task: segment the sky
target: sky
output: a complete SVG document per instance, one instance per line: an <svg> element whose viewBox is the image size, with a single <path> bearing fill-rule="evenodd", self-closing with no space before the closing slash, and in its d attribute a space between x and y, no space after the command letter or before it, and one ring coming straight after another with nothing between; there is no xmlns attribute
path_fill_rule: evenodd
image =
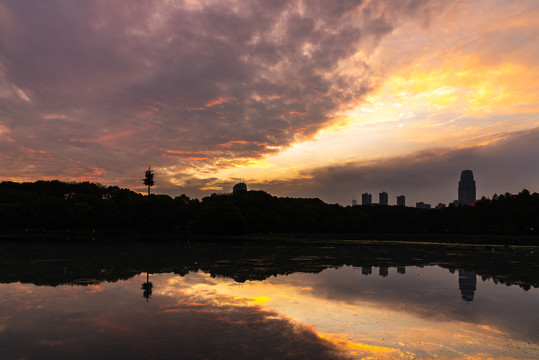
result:
<svg viewBox="0 0 539 360"><path fill-rule="evenodd" d="M380 191L389 192L389 204L396 204L396 195L405 195L409 206L421 201L434 204L456 200L460 171L470 169L474 172L478 198L506 192L539 191L539 91L539 21L539 3L535 0L344 0L336 2L321 0L164 0L142 1L0 0L0 181L33 181L37 180L90 181L144 192L143 173L150 165L155 174L154 193L202 198L213 193L230 193L233 185L243 179L251 190L263 190L277 196L317 197L327 202L347 205L368 191L376 202Z"/></svg>

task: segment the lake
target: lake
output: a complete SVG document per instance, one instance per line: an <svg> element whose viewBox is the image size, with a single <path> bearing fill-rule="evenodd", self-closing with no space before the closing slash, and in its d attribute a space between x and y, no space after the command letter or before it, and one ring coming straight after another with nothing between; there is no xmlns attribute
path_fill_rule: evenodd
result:
<svg viewBox="0 0 539 360"><path fill-rule="evenodd" d="M332 241L324 244L246 241L239 242L206 241L166 244L37 243L29 244L0 243L0 348L4 359L353 359L539 359L539 249L531 247L441 245Z"/></svg>

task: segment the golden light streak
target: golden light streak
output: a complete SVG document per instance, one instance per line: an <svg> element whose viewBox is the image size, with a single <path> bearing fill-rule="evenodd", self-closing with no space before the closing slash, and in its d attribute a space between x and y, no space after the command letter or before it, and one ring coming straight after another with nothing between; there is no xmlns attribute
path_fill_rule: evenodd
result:
<svg viewBox="0 0 539 360"><path fill-rule="evenodd" d="M267 181L281 179L310 178L309 169L330 164L341 164L351 161L367 161L409 153L431 147L442 147L457 148L487 145L501 139L500 130L504 132L523 130L539 125L539 119L529 116L539 112L539 95L534 88L534 84L539 83L539 69L531 69L519 64L507 62L493 66L469 56L463 60L456 55L448 58L443 65L434 67L416 66L391 76L379 90L354 109L336 115L334 121L306 141L294 144L278 154L234 164L236 169L217 169L213 172L219 179L238 178L263 178ZM497 118L488 118L495 113Z"/></svg>
<svg viewBox="0 0 539 360"><path fill-rule="evenodd" d="M187 158L182 158L182 160L187 161L195 161L208 160L208 157L185 157Z"/></svg>
<svg viewBox="0 0 539 360"><path fill-rule="evenodd" d="M334 69L322 75L328 78L341 76L359 83L367 78L370 92L357 93L340 85L334 85L340 94L331 101L340 105L316 133L308 133L308 125L296 129L293 143L274 148L258 144L265 149L232 160L217 151L207 151L208 159L192 155L190 169L180 171L202 179L210 174L221 182L244 177L249 182L265 182L295 179L311 179L311 170L332 165L340 166L355 162L370 163L392 157L401 157L431 148L455 149L487 145L503 139L506 133L539 127L539 93L535 90L539 79L539 68L536 59L539 26L536 20L539 8L512 2L502 2L492 7L488 1L480 1L474 7L464 3L428 25L411 21L400 24L379 43L367 44L353 55L335 65ZM264 95L253 93L251 99L258 102L268 102L282 98L282 94ZM233 100L220 96L206 103L205 107L212 107ZM224 149L237 145L247 145L247 141L237 140L220 145ZM283 111L283 117L305 116L301 111ZM302 50L306 54L312 53L312 44L306 44ZM289 98L288 104L303 100ZM355 94L347 101L343 101L347 94ZM280 33L276 24L276 37Z"/></svg>
<svg viewBox="0 0 539 360"><path fill-rule="evenodd" d="M479 359L484 358L513 359L519 352L518 348L529 349L529 355L538 349L524 342L511 338L500 330L488 325L454 321L448 318L434 320L391 308L375 301L356 299L339 300L333 296L325 296L310 285L311 274L296 274L281 278L277 281L267 280L263 282L248 281L239 286L231 279L221 278L210 278L208 274L198 273L189 275L191 279L175 276L167 281L165 288L160 287L160 292L173 296L178 291L191 295L196 303L212 302L219 296L220 304L236 306L258 306L283 315L281 317L309 327L322 339L329 341L355 359L375 359L386 360L398 358L412 359L424 357L446 359ZM199 282L194 281L196 277L201 277Z"/></svg>
<svg viewBox="0 0 539 360"><path fill-rule="evenodd" d="M220 144L217 146L225 147L229 147L236 144L241 144L241 145L245 144L249 144L249 142L248 141L240 140L233 140L235 141L230 141L226 143Z"/></svg>
<svg viewBox="0 0 539 360"><path fill-rule="evenodd" d="M254 305L261 305L270 301L270 298L266 296L262 295L263 296L259 296L247 299L248 303Z"/></svg>
<svg viewBox="0 0 539 360"><path fill-rule="evenodd" d="M408 107L412 106L418 108L421 104L434 107L436 110L452 108L452 112L477 116L484 116L491 113L499 115L526 114L539 112L539 96L534 89L534 83L539 80L539 68L526 67L522 64L507 62L493 65L483 62L478 57L467 56L464 60L455 55L447 58L441 67L430 68L423 64L419 64L398 74L392 75L386 83L380 92L396 94Z"/></svg>
<svg viewBox="0 0 539 360"><path fill-rule="evenodd" d="M223 190L223 187L217 186L210 186L206 187L201 187L200 190L209 191L219 191Z"/></svg>

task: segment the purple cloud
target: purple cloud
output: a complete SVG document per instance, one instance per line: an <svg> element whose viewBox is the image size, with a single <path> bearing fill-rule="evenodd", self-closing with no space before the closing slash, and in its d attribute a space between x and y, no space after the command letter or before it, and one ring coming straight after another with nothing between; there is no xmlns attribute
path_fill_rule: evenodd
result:
<svg viewBox="0 0 539 360"><path fill-rule="evenodd" d="M276 152L300 140L308 138L331 122L333 114L344 104L361 99L375 87L377 77L367 63L356 61L357 70L354 76L339 72L339 63L350 60L359 51L371 53L380 40L406 19L427 23L446 8L445 1L364 2L351 0L334 3L325 1L213 1L202 3L157 1L123 2L54 0L50 1L4 1L0 8L0 79L4 84L0 89L2 155L0 162L6 177L25 179L48 178L96 180L137 187L141 170L150 164L181 177L184 171L203 167L217 169Z"/></svg>

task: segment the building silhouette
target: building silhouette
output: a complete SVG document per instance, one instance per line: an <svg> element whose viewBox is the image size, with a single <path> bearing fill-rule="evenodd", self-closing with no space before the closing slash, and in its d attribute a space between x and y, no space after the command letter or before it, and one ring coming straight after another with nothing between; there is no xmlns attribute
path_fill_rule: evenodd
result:
<svg viewBox="0 0 539 360"><path fill-rule="evenodd" d="M402 266L398 267L397 268L397 273L401 274L405 274L406 272L406 268Z"/></svg>
<svg viewBox="0 0 539 360"><path fill-rule="evenodd" d="M416 208L423 209L431 209L431 204L426 203L422 202L416 202Z"/></svg>
<svg viewBox="0 0 539 360"><path fill-rule="evenodd" d="M233 193L244 192L248 191L247 190L247 185L243 182L242 182L235 184L233 187Z"/></svg>
<svg viewBox="0 0 539 360"><path fill-rule="evenodd" d="M353 197L352 202L352 206L356 206L357 204L357 199L356 201L355 197Z"/></svg>
<svg viewBox="0 0 539 360"><path fill-rule="evenodd" d="M388 195L385 191L380 193L379 194L379 205L388 205Z"/></svg>
<svg viewBox="0 0 539 360"><path fill-rule="evenodd" d="M405 196L403 195L399 195L401 196L397 196L397 206L405 206Z"/></svg>
<svg viewBox="0 0 539 360"><path fill-rule="evenodd" d="M388 275L388 267L386 266L380 266L379 269L379 275L382 277L387 277Z"/></svg>
<svg viewBox="0 0 539 360"><path fill-rule="evenodd" d="M461 293L461 296L464 301L469 301L469 302L473 301L476 288L476 273L472 271L467 271L459 270L459 289Z"/></svg>
<svg viewBox="0 0 539 360"><path fill-rule="evenodd" d="M460 180L458 186L458 198L459 204L464 205L474 205L476 202L476 184L474 179L472 170L465 169L461 173Z"/></svg>
<svg viewBox="0 0 539 360"><path fill-rule="evenodd" d="M442 209L447 207L446 204L442 203L438 203L438 205L434 208L437 209Z"/></svg>
<svg viewBox="0 0 539 360"><path fill-rule="evenodd" d="M362 205L371 205L372 203L372 195L368 193L364 193L363 195L362 193Z"/></svg>

